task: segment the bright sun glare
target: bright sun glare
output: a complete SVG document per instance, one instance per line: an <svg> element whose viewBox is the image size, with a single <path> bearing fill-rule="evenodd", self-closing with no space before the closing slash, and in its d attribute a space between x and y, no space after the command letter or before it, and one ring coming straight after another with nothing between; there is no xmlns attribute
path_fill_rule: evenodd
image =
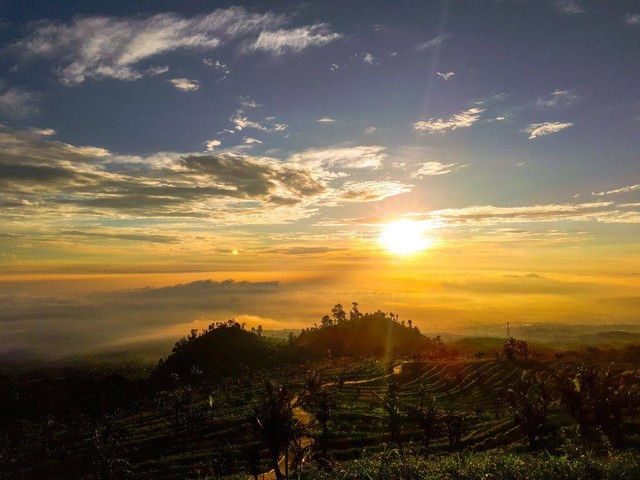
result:
<svg viewBox="0 0 640 480"><path fill-rule="evenodd" d="M433 240L425 236L425 233L429 227L427 223L408 220L402 220L385 225L379 237L379 242L389 253L400 255L410 255L429 248L433 244Z"/></svg>

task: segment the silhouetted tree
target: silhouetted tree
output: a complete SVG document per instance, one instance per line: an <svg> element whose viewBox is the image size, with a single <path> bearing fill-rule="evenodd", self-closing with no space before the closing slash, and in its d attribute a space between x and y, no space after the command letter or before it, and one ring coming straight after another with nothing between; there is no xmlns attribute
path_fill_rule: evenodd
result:
<svg viewBox="0 0 640 480"><path fill-rule="evenodd" d="M289 392L285 386L275 387L268 380L265 385L265 397L262 403L254 409L253 422L254 429L268 450L272 467L278 480L285 479L288 466L288 451L291 444L300 433L297 429ZM280 470L279 459L283 453L285 457L285 474Z"/></svg>
<svg viewBox="0 0 640 480"><path fill-rule="evenodd" d="M547 380L542 372L525 371L517 381L513 383L507 392L507 397L514 414L514 421L521 429L528 439L529 445L532 450L535 446L537 436L545 424L548 406L551 400L551 391L547 384Z"/></svg>
<svg viewBox="0 0 640 480"><path fill-rule="evenodd" d="M342 304L337 304L331 309L333 320L334 318L334 322L338 324L342 323L346 321L346 313L343 308Z"/></svg>

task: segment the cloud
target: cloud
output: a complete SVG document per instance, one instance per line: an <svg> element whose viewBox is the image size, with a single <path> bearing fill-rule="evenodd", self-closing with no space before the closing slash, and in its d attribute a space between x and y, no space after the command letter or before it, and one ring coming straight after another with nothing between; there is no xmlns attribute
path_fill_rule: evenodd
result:
<svg viewBox="0 0 640 480"><path fill-rule="evenodd" d="M328 196L334 202L374 202L382 200L389 197L394 196L411 191L411 185L407 185L394 181L371 180L369 181L358 181L348 182Z"/></svg>
<svg viewBox="0 0 640 480"><path fill-rule="evenodd" d="M29 34L9 47L23 61L44 58L50 61L59 80L66 85L76 85L90 79L103 79L136 80L145 76L159 73L158 66L144 69L141 65L153 58L176 51L207 51L239 41L250 51L262 50L274 54L280 54L286 51L298 52L307 47L323 45L341 36L336 33L331 33L328 24L320 24L291 29L281 28L290 21L286 16L269 13L252 13L241 7L231 7L226 9L218 9L208 14L186 18L172 13L157 14L152 16L124 18L93 16L77 17L67 23L45 20L33 23ZM214 62L210 64L227 75L229 70L225 64Z"/></svg>
<svg viewBox="0 0 640 480"><path fill-rule="evenodd" d="M336 121L337 120L328 117L325 117L318 119L317 122L322 123L335 123Z"/></svg>
<svg viewBox="0 0 640 480"><path fill-rule="evenodd" d="M439 223L450 226L475 225L491 225L504 223L543 222L567 220L578 221L600 221L606 223L635 223L639 221L637 212L630 212L626 215L618 210L613 202L593 202L578 204L553 204L512 207L500 207L489 205L473 206L456 209L447 209L434 211L418 216L427 218Z"/></svg>
<svg viewBox="0 0 640 480"><path fill-rule="evenodd" d="M255 144L262 144L263 142L257 139L250 137L244 137L242 141L243 144L248 144L246 145Z"/></svg>
<svg viewBox="0 0 640 480"><path fill-rule="evenodd" d="M439 35L423 43L418 44L416 47L417 50L420 51L428 50L438 46L442 45L447 38L448 38L448 34L439 34Z"/></svg>
<svg viewBox="0 0 640 480"><path fill-rule="evenodd" d="M453 172L458 170L467 166L468 165L455 163L447 164L443 164L439 162L425 162L417 164L420 165L419 169L412 173L412 178L423 178L428 176L432 176L441 175Z"/></svg>
<svg viewBox="0 0 640 480"><path fill-rule="evenodd" d="M216 139L213 139L206 142L206 147L207 151L213 152L215 149L221 145L221 141Z"/></svg>
<svg viewBox="0 0 640 480"><path fill-rule="evenodd" d="M591 195L596 196L604 196L613 194L626 193L638 190L640 190L640 184L634 184L636 185L627 186L607 191L596 192L592 192Z"/></svg>
<svg viewBox="0 0 640 480"><path fill-rule="evenodd" d="M185 78L176 78L169 81L174 85L174 87L181 91L186 92L190 92L198 90L200 87L199 81Z"/></svg>
<svg viewBox="0 0 640 480"><path fill-rule="evenodd" d="M224 79L228 75L232 73L232 71L230 67L226 64L218 60L213 60L209 58L205 58L204 60L203 58L203 63L208 66L210 66L220 71L224 74Z"/></svg>
<svg viewBox="0 0 640 480"><path fill-rule="evenodd" d="M632 14L630 13L626 15L625 20L626 24L632 26L639 26L640 24L640 14Z"/></svg>
<svg viewBox="0 0 640 480"><path fill-rule="evenodd" d="M254 100L252 99L248 96L241 96L240 99L240 104L245 108L251 108L251 109L260 107L261 105Z"/></svg>
<svg viewBox="0 0 640 480"><path fill-rule="evenodd" d="M374 56L370 53L367 52L364 56L362 61L367 64L369 65L373 65L375 60Z"/></svg>
<svg viewBox="0 0 640 480"><path fill-rule="evenodd" d="M387 158L386 149L381 146L355 146L351 147L335 147L323 149L309 149L291 156L290 161L313 168L346 169L376 169L381 167L383 161Z"/></svg>
<svg viewBox="0 0 640 480"><path fill-rule="evenodd" d="M579 0L555 0L554 7L557 11L568 14L575 14L584 13L585 9L581 6Z"/></svg>
<svg viewBox="0 0 640 480"><path fill-rule="evenodd" d="M249 128L258 130L267 131L268 129L264 126L257 122L250 120L245 116L239 114L234 116L230 120L235 126L235 130L240 131L244 129Z"/></svg>
<svg viewBox="0 0 640 480"><path fill-rule="evenodd" d="M365 129L365 133L370 134L372 134L376 132L377 130L377 128L375 127L369 127Z"/></svg>
<svg viewBox="0 0 640 480"><path fill-rule="evenodd" d="M568 106L574 104L578 97L572 90L558 90L558 89L545 96L540 96L535 102L536 107L544 108L551 108L559 106Z"/></svg>
<svg viewBox="0 0 640 480"><path fill-rule="evenodd" d="M447 81L454 76L455 76L455 74L454 72L450 72L444 73L437 72L437 76L441 77L442 78L446 81Z"/></svg>
<svg viewBox="0 0 640 480"><path fill-rule="evenodd" d="M229 152L190 153L160 152L145 156L119 155L98 147L81 147L67 144L34 134L30 131L15 131L0 127L0 221L16 221L21 224L55 229L60 218L73 218L67 229L84 230L87 219L150 219L149 225L169 219L205 222L222 225L285 224L316 215L320 206L335 206L352 202L372 202L408 191L412 187L396 181L353 179L340 170L376 169L388 155L382 146L333 147L293 153L287 160ZM209 149L219 147L219 140L206 142Z"/></svg>
<svg viewBox="0 0 640 480"><path fill-rule="evenodd" d="M41 95L36 92L30 91L20 87L12 87L3 91L0 95L0 114L7 117L20 119L30 117L36 114L40 111L37 105Z"/></svg>
<svg viewBox="0 0 640 480"><path fill-rule="evenodd" d="M448 119L432 119L420 121L413 124L413 128L417 131L430 133L443 132L447 130L455 130L459 128L464 128L469 127L479 121L480 115L485 110L475 107L454 115Z"/></svg>
<svg viewBox="0 0 640 480"><path fill-rule="evenodd" d="M531 124L523 131L530 134L529 139L533 139L551 134L556 133L562 130L573 126L574 124L571 122L566 123L556 122L544 122L546 123L535 124Z"/></svg>
<svg viewBox="0 0 640 480"><path fill-rule="evenodd" d="M35 134L37 135L44 136L52 136L56 134L56 130L49 128L42 129L36 128L31 128L30 131Z"/></svg>
<svg viewBox="0 0 640 480"><path fill-rule="evenodd" d="M309 47L319 47L342 37L341 34L332 32L329 25L325 23L324 23L287 30L281 29L274 31L265 31L261 32L257 39L246 46L246 51L263 51L277 56L282 55L288 52L298 52Z"/></svg>
<svg viewBox="0 0 640 480"><path fill-rule="evenodd" d="M22 348L34 349L39 354L55 356L101 351L137 343L151 349L149 353L154 360L168 353L174 341L195 328L206 328L210 323L231 318L250 317L258 321L267 314L275 319L279 316L277 310L291 293L290 288L284 287L277 281L242 281L228 280L218 281L207 279L167 286L93 292L73 295L51 294L0 294L0 301L7 307L0 312L0 322L12 331L0 340L0 351ZM56 337L55 348L51 344L51 335ZM140 353L140 348L128 347ZM44 321L47 329L41 328ZM303 312L308 308L301 305Z"/></svg>

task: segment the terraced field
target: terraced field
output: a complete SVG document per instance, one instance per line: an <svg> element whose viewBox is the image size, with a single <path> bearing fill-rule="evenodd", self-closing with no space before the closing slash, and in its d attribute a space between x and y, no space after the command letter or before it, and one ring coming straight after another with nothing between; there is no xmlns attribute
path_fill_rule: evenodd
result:
<svg viewBox="0 0 640 480"><path fill-rule="evenodd" d="M93 429L79 429L75 434L61 426L51 440L52 463L48 463L49 478L70 478L68 473L86 469L88 476L96 462L110 463L134 479L201 479L233 474L245 479L249 474L269 471L266 456L253 434L250 421L253 409L261 401L266 374L254 374L220 386L193 390L183 387L171 392L164 392L137 406L135 411L112 418L109 428L100 427L98 436L93 435ZM325 386L337 391L338 405L330 422L329 452L337 460L360 458L364 447L368 452L382 451L391 440L383 400L391 383L396 383L401 409L419 404L421 398L434 398L437 410L442 414L456 414L463 419L464 427L459 449L486 450L520 441L523 437L516 427L505 395L507 389L529 364L522 361L494 360L462 360L402 363L390 364L373 360L354 362L339 360L269 372L272 382L290 385L292 397L300 391L310 369L318 371ZM18 463L24 465L12 478L39 478L43 467L37 462L29 462L30 451L22 450ZM408 422L401 429L400 440L420 444L422 433L415 424ZM446 451L450 446L443 428L432 439L431 449ZM550 411L550 421L556 425L569 424L569 418L557 408ZM33 432L24 445L35 444L37 432ZM550 363L545 366L551 372L562 365Z"/></svg>

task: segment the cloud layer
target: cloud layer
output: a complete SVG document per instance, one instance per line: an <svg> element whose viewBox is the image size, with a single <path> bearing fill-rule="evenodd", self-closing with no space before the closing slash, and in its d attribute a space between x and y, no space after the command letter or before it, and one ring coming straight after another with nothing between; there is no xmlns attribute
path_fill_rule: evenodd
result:
<svg viewBox="0 0 640 480"><path fill-rule="evenodd" d="M323 45L340 37L324 23L291 29L281 28L290 21L286 16L269 13L252 13L241 7L214 10L209 14L185 18L168 12L143 18L125 18L90 16L77 18L67 23L46 20L33 24L31 32L24 38L14 43L10 48L23 61L44 58L52 62L53 68L60 81L67 85L77 85L89 79L104 79L135 80L144 76L166 72L168 68L155 66L148 63L165 54L177 51L210 51L221 46L241 42L243 51L263 51L276 55L288 52L298 52L306 48ZM231 72L221 62L212 65L222 68L226 75Z"/></svg>

